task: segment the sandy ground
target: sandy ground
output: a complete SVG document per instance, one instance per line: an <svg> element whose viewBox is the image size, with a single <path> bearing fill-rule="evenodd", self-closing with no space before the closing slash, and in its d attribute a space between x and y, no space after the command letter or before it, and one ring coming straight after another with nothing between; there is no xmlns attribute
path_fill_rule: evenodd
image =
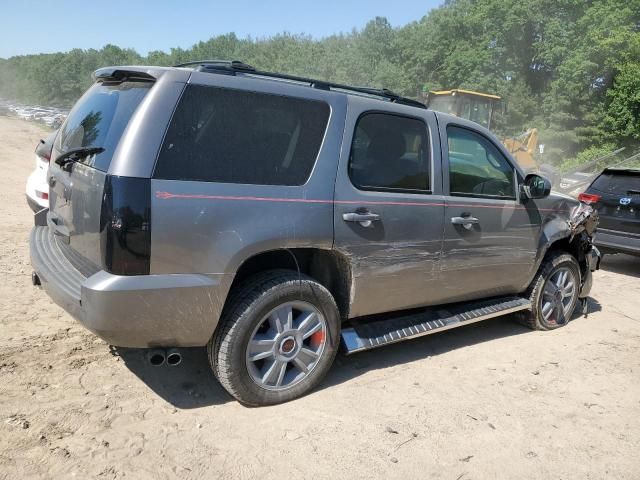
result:
<svg viewBox="0 0 640 480"><path fill-rule="evenodd" d="M250 410L232 400L213 379L202 349L189 349L181 367L147 367L141 351L113 349L83 329L31 283L27 240L32 221L23 193L24 180L33 167L33 148L43 132L34 124L0 116L0 460L0 478L258 478L429 478L463 480L487 478L640 479L640 258L609 256L596 276L590 315L556 332L531 332L505 317L350 357L339 356L327 380L312 394L291 404Z"/></svg>

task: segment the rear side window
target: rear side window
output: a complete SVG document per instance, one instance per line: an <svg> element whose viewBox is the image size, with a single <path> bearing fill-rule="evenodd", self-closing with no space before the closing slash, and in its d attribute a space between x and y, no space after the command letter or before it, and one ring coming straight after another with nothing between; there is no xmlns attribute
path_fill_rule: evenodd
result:
<svg viewBox="0 0 640 480"><path fill-rule="evenodd" d="M361 116L357 123L351 150L349 166L349 173L352 183L359 189L389 191L428 192L430 187L428 141L426 125L422 120L389 114L377 113L370 113Z"/></svg>
<svg viewBox="0 0 640 480"><path fill-rule="evenodd" d="M103 83L96 83L88 90L74 106L65 122L62 126L54 144L54 158L69 150L84 147L101 147L105 149L101 154L85 158L84 162L102 171L107 171L112 157L123 133L133 114L152 86L152 82L139 82Z"/></svg>
<svg viewBox="0 0 640 480"><path fill-rule="evenodd" d="M205 86L189 85L186 89L173 117L160 153L154 176L160 179L267 185L303 185L307 180L312 170L323 139L329 116L329 106L323 102L268 94Z"/></svg>
<svg viewBox="0 0 640 480"><path fill-rule="evenodd" d="M640 194L640 171L636 172L626 172L622 173L604 172L594 181L591 187L605 193L611 193L625 195Z"/></svg>

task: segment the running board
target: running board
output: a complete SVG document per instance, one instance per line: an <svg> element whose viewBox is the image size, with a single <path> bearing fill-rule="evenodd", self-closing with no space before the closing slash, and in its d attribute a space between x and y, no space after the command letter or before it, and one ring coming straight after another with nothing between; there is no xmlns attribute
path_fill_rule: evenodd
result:
<svg viewBox="0 0 640 480"><path fill-rule="evenodd" d="M346 355L383 346L389 344L438 332L484 320L531 308L530 300L515 296L509 296L477 301L460 303L424 309L419 312L380 320L365 321L356 319L351 321L351 326L343 329L341 335L342 345Z"/></svg>

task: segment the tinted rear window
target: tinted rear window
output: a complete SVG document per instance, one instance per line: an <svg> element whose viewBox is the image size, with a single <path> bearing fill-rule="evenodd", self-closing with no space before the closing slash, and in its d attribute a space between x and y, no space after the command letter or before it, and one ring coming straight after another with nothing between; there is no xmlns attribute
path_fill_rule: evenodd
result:
<svg viewBox="0 0 640 480"><path fill-rule="evenodd" d="M307 181L320 148L329 117L329 106L324 102L252 92L204 86L190 85L186 89L173 117L160 153L154 178L213 182L272 185L302 185Z"/></svg>
<svg viewBox="0 0 640 480"><path fill-rule="evenodd" d="M608 193L622 194L626 194L630 191L640 191L640 172L619 173L607 172L600 175L593 183L591 187L600 191Z"/></svg>
<svg viewBox="0 0 640 480"><path fill-rule="evenodd" d="M56 156L75 148L94 146L105 148L104 152L86 159L85 162L102 171L107 171L112 157L124 130L133 114L153 84L152 82L124 82L116 84L95 83L74 106L62 127L55 143Z"/></svg>

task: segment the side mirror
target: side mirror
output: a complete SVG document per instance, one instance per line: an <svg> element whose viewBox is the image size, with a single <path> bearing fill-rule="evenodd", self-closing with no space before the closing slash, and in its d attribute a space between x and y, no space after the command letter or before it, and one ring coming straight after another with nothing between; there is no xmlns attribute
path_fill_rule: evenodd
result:
<svg viewBox="0 0 640 480"><path fill-rule="evenodd" d="M549 196L551 189L551 183L548 179L536 174L528 174L525 178L524 182L520 185L520 192L522 197L526 199L540 199Z"/></svg>

